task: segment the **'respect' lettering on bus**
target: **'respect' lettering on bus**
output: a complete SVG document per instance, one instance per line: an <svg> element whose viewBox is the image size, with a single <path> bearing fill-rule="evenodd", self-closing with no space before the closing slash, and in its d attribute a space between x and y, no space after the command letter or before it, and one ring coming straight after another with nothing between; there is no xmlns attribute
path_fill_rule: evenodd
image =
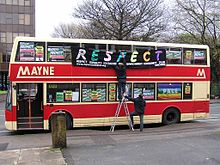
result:
<svg viewBox="0 0 220 165"><path fill-rule="evenodd" d="M106 51L106 56L108 56L104 58L105 63L106 62L111 61L112 58L111 57L113 54L114 53L110 51Z"/></svg>
<svg viewBox="0 0 220 165"><path fill-rule="evenodd" d="M127 52L123 51L121 52L120 52L118 57L117 62L121 61L121 60L123 57L126 58Z"/></svg>
<svg viewBox="0 0 220 165"><path fill-rule="evenodd" d="M18 72L17 77L26 76L53 76L54 74L54 67L50 66L51 67L47 66L34 66L31 68L27 67L29 66L22 67L24 66L20 66Z"/></svg>
<svg viewBox="0 0 220 165"><path fill-rule="evenodd" d="M151 55L149 51L146 51L143 55L144 61L146 62L150 61L150 55Z"/></svg>
<svg viewBox="0 0 220 165"><path fill-rule="evenodd" d="M137 61L137 57L138 53L137 51L134 51L131 56L130 61L132 62L136 62Z"/></svg>
<svg viewBox="0 0 220 165"><path fill-rule="evenodd" d="M166 62L166 52L164 49L158 50L135 50L132 52L127 52L122 50L117 52L109 51L105 51L97 49L92 49L80 48L79 47L78 52L74 53L77 54L75 57L73 53L73 65L83 66L102 67L113 67L118 62L120 62L123 56L125 57L126 61L128 67L139 67L141 68L150 66L152 67L165 66Z"/></svg>
<svg viewBox="0 0 220 165"><path fill-rule="evenodd" d="M163 51L159 50L155 52L157 57L157 61L159 61L160 57L160 55L162 52Z"/></svg>
<svg viewBox="0 0 220 165"><path fill-rule="evenodd" d="M98 56L99 50L95 49L96 50L93 50L92 54L91 61L98 61Z"/></svg>
<svg viewBox="0 0 220 165"><path fill-rule="evenodd" d="M86 50L84 49L79 49L78 55L77 55L76 59L80 59L81 56L83 59L84 60L86 60L85 53L86 55Z"/></svg>

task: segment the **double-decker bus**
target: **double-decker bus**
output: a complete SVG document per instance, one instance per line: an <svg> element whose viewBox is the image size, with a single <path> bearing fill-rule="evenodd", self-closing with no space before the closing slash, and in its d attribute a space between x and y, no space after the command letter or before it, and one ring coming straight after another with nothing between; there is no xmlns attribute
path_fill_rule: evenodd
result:
<svg viewBox="0 0 220 165"><path fill-rule="evenodd" d="M147 42L131 41L103 40L77 39L44 39L28 37L19 37L15 39L10 60L9 71L10 87L7 94L5 116L5 125L8 130L14 130L41 129L48 130L50 126L50 120L52 112L61 111L66 113L67 128L94 126L111 126L116 110L118 104L117 81L114 66L122 53L126 53L127 67L127 94L132 97L137 97L139 93L143 93L145 99L147 104L144 116L144 123L161 123L168 124L195 119L206 118L209 113L210 77L210 59L208 46L200 45ZM127 124L126 116L122 110L116 124ZM129 111L133 111L133 102L128 102ZM133 122L138 123L138 118L135 118Z"/></svg>

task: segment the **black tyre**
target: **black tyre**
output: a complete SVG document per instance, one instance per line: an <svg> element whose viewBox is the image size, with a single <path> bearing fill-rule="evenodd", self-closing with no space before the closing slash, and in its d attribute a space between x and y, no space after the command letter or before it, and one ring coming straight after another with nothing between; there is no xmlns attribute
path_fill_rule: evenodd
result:
<svg viewBox="0 0 220 165"><path fill-rule="evenodd" d="M174 108L170 108L166 110L163 115L162 119L162 123L166 125L171 124L178 123L180 120L180 114L178 110Z"/></svg>

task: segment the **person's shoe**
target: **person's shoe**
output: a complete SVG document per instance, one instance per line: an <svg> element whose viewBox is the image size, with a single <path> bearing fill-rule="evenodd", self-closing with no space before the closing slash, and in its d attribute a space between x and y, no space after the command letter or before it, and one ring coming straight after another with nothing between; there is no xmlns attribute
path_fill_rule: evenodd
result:
<svg viewBox="0 0 220 165"><path fill-rule="evenodd" d="M143 129L140 129L140 132L143 132Z"/></svg>

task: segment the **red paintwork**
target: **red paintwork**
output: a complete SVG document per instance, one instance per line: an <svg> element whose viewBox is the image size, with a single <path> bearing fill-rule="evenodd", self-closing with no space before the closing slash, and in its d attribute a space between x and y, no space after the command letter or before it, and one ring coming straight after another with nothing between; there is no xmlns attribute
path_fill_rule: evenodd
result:
<svg viewBox="0 0 220 165"><path fill-rule="evenodd" d="M34 81L38 82L43 81L95 81L116 81L116 78L100 78L98 79L95 77L100 76L98 77L104 76L104 77L108 76L111 77L116 75L114 69L105 68L101 68L81 67L73 66L70 64L56 64L44 63L46 64L41 63L25 64L19 63L17 64L11 64L10 67L11 72L10 73L10 81L28 81L32 82ZM128 77L127 81L196 81L206 81L210 80L210 68L206 67L198 67L183 66L169 66L157 68L133 69L127 69L127 77ZM18 72L20 66L28 66L29 70L32 70L33 67L45 66L49 66L54 67L54 75L44 78L46 76L28 75L22 77L20 74L20 78L17 78ZM201 78L197 79L197 75L198 69L204 69L207 78ZM149 78L135 79L137 78L128 78L132 76L147 77ZM94 78L80 78L86 76L94 76ZM169 78L165 79L161 79L160 77L173 77L174 79ZM76 78L69 77L71 76L78 77ZM31 76L33 78L27 78ZM59 75L59 78L55 77ZM180 77L177 79L174 77Z"/></svg>
<svg viewBox="0 0 220 165"><path fill-rule="evenodd" d="M51 112L54 112L58 110L64 110L70 113L75 118L91 118L106 117L110 117L115 115L115 112L117 107L117 103L107 104L82 104L78 103L80 104L70 105L56 105L52 106L48 105L44 106L44 120L48 120L51 114ZM153 102L147 102L147 105L145 111L145 115L158 115L162 114L164 110L169 107L175 107L179 109L181 113L190 113L203 112L208 113L209 111L209 101L195 101L197 102L192 101L168 102L162 102L158 103L157 101ZM14 113L7 111L6 112L6 121L16 121L15 111L16 107L13 107L13 111ZM128 106L128 107L131 112L134 108L133 103L129 101ZM120 116L125 116L124 112L122 109Z"/></svg>
<svg viewBox="0 0 220 165"><path fill-rule="evenodd" d="M116 78L114 69L99 68L81 67L72 66L71 64L31 63L29 64L15 63L10 65L10 81L41 82L52 82L59 81L68 82L94 81L99 82L104 81L102 82L116 81ZM135 81L135 82L142 81L174 81L178 82L203 81L210 81L210 67L193 66L195 67L181 66L168 66L159 68L141 69L128 69L127 72L128 82ZM114 116L117 107L117 103L107 104L102 103L92 104L78 104L74 104L64 105L55 105L51 107L48 103L48 105L44 106L44 118L45 120L49 119L51 112L59 110L65 110L72 114L73 118L80 118L107 117ZM166 102L168 101L160 102L155 101L147 103L145 114L148 115L160 115L168 107L177 107L182 113L209 112L209 101L181 101L176 102ZM47 78L38 78L42 76L31 75L32 79L28 76L17 78L18 72L20 66L28 66L30 70L35 66L50 66L54 67L54 76L47 76ZM16 107L13 107L12 112L5 110L6 121L16 121ZM206 77L197 76L198 69L204 69ZM133 110L133 104L130 102L128 106L130 111ZM113 77L108 79L104 78L96 78L101 76L109 77ZM90 76L93 78L81 78L86 76ZM136 76L145 78L135 78ZM123 116L124 111L121 111ZM130 77L135 76L134 79ZM70 77L74 76L75 78Z"/></svg>
<svg viewBox="0 0 220 165"><path fill-rule="evenodd" d="M110 117L115 115L115 113L118 103L114 103L110 104L88 104L68 105L58 105L51 107L49 105L45 107L44 111L44 115L45 119L48 119L51 113L51 112L59 110L65 110L70 113L75 117L73 118L91 118L106 117ZM175 107L177 108L183 113L206 112L207 114L209 111L209 101L199 101L195 102L191 101L187 102L161 102L159 103L157 101L148 103L145 110L145 114L148 115L160 115L166 108L171 107ZM134 108L133 103L131 102L129 103L128 104L128 108L131 112ZM123 110L122 110L120 115L126 116Z"/></svg>
<svg viewBox="0 0 220 165"><path fill-rule="evenodd" d="M16 112L16 107L14 106L13 105L12 110L13 111L5 110L5 121L16 121L16 117L17 113Z"/></svg>

